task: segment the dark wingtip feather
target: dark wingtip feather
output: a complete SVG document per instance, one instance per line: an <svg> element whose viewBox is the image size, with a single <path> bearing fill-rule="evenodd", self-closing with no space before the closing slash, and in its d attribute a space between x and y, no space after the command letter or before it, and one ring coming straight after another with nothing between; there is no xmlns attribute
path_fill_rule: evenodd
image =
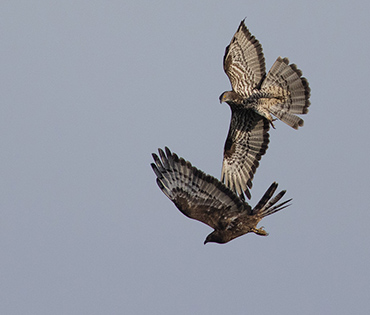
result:
<svg viewBox="0 0 370 315"><path fill-rule="evenodd" d="M165 150L167 157L173 156L172 155L172 154L169 148L168 148L166 145Z"/></svg>
<svg viewBox="0 0 370 315"><path fill-rule="evenodd" d="M151 166L155 174L158 178L162 178L163 176L162 174L154 163L151 163Z"/></svg>
<svg viewBox="0 0 370 315"><path fill-rule="evenodd" d="M280 192L272 199L266 204L264 206L260 211L260 215L263 217L265 217L281 210L291 205L292 204L288 204L292 199L287 200L277 205L274 205L285 195L286 191L287 190L284 190Z"/></svg>
<svg viewBox="0 0 370 315"><path fill-rule="evenodd" d="M163 158L166 159L166 157L164 152L160 147L158 150L160 156L163 162Z"/></svg>
<svg viewBox="0 0 370 315"><path fill-rule="evenodd" d="M163 165L159 157L154 153L152 153L152 156L155 163L159 170L160 168L161 170L164 169Z"/></svg>
<svg viewBox="0 0 370 315"><path fill-rule="evenodd" d="M165 187L161 181L157 178L156 181L157 184L162 191L166 188Z"/></svg>
<svg viewBox="0 0 370 315"><path fill-rule="evenodd" d="M272 214L279 211L284 209L290 206L292 204L287 204L292 201L292 197L291 199L285 201L277 205L266 209L263 213L263 215L264 217Z"/></svg>
<svg viewBox="0 0 370 315"><path fill-rule="evenodd" d="M168 159L166 155L162 149L158 149L159 154L162 161L162 163L165 169L169 170L170 169L171 169Z"/></svg>
<svg viewBox="0 0 370 315"><path fill-rule="evenodd" d="M276 190L278 186L279 185L275 182L273 182L270 186L257 204L253 209L253 213L256 213L262 209L267 203Z"/></svg>
<svg viewBox="0 0 370 315"><path fill-rule="evenodd" d="M273 194L277 188L278 187L278 183L277 182L273 182L268 189L265 194L266 195L273 195Z"/></svg>

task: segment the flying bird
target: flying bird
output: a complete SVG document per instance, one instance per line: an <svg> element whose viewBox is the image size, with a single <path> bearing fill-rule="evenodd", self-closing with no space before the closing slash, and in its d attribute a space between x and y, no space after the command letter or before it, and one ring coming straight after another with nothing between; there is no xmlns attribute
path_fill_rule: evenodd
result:
<svg viewBox="0 0 370 315"><path fill-rule="evenodd" d="M162 149L158 149L159 155L152 154L155 163L151 163L152 168L157 178L156 180L159 187L163 192L176 206L182 213L188 217L204 223L215 230L205 238L204 244L210 242L221 243L226 243L238 237L250 232L254 232L258 235L266 236L268 234L263 227L257 228L257 224L265 217L289 206L290 199L279 204L275 205L284 195L286 191L282 191L272 198L277 188L278 184L274 182L268 189L257 205L253 208L217 179L212 176L208 175L194 167L187 161L173 153L166 146L165 153Z"/></svg>
<svg viewBox="0 0 370 315"><path fill-rule="evenodd" d="M245 25L243 20L225 51L223 62L224 70L231 82L232 90L222 93L220 97L220 103L225 102L230 106L232 114L229 131L225 144L221 180L228 187L242 197L244 192L247 197L251 197L249 190L252 186L252 181L260 160L267 150L269 141L269 125L273 126L274 116L295 129L303 125L303 120L295 114L307 114L309 105L310 89L307 81L295 64L289 64L289 59L278 57L266 76L265 61L261 44L250 32Z"/></svg>

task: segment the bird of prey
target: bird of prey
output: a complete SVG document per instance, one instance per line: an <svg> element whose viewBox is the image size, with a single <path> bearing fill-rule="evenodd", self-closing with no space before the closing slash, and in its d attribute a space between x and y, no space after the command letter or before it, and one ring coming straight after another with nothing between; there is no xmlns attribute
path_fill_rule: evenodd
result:
<svg viewBox="0 0 370 315"><path fill-rule="evenodd" d="M291 199L283 202L277 205L276 204L284 195L286 191L282 191L272 198L277 188L278 184L274 182L268 189L264 195L254 208L244 201L217 179L204 173L191 165L191 163L173 153L166 146L165 151L158 149L159 155L152 154L155 163L150 164L157 178L156 180L159 187L163 192L176 206L182 213L188 217L205 223L215 230L205 238L204 244L210 242L221 243L226 243L238 237L250 232L265 236L269 234L262 227L257 228L257 225L262 218L281 210L288 206Z"/></svg>
<svg viewBox="0 0 370 315"><path fill-rule="evenodd" d="M302 77L302 73L294 64L290 64L287 58L278 57L266 76L265 61L260 43L250 32L245 25L243 20L230 43L226 48L223 62L224 70L231 82L232 90L221 93L220 102L225 102L230 106L232 114L229 131L225 144L221 180L228 187L243 198L243 191L249 199L252 181L260 160L265 153L269 142L269 125L273 126L274 116L295 129L303 125L303 120L295 114L307 114L309 105L310 90L307 80Z"/></svg>

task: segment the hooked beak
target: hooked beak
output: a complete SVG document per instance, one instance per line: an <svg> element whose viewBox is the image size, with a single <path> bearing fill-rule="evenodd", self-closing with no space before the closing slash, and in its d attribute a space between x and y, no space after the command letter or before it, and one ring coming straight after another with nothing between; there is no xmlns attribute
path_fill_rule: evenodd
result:
<svg viewBox="0 0 370 315"><path fill-rule="evenodd" d="M222 93L219 98L220 104L222 104L223 100L224 93Z"/></svg>

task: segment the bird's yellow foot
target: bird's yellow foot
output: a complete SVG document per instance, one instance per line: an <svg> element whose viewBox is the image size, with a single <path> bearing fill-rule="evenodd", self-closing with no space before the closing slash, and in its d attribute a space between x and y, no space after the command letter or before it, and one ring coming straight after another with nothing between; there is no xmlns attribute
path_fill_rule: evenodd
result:
<svg viewBox="0 0 370 315"><path fill-rule="evenodd" d="M262 227L258 229L254 229L253 232L257 234L257 235L266 236L269 234L265 231L263 225Z"/></svg>

